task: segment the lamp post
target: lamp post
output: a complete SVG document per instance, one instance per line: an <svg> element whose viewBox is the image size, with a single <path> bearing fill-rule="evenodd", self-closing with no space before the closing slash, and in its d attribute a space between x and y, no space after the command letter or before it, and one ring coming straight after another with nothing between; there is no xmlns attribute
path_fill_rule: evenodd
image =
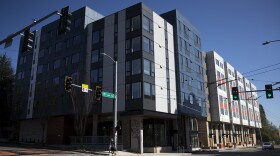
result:
<svg viewBox="0 0 280 156"><path fill-rule="evenodd" d="M117 124L117 61L116 61L110 56L105 53L100 53L105 56L106 56L112 60L115 64L115 91L114 106L114 110L113 108L114 114L113 128L114 138L114 145L117 151L117 137L118 131L116 130Z"/></svg>
<svg viewBox="0 0 280 156"><path fill-rule="evenodd" d="M280 40L274 40L270 41L267 41L263 43L262 44L262 45L266 45L272 42L276 42L280 41Z"/></svg>

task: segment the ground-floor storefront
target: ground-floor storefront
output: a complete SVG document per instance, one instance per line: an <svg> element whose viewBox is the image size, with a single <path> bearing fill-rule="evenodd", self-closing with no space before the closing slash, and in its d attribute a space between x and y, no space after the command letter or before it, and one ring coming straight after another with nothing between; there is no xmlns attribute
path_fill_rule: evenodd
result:
<svg viewBox="0 0 280 156"><path fill-rule="evenodd" d="M201 141L202 141L203 147L208 148L233 148L239 146L252 146L256 145L256 131L254 127L245 126L241 125L238 125L227 123L207 122L200 121L203 122L198 124L204 124L205 130L203 135L199 136ZM208 134L204 135L206 133Z"/></svg>

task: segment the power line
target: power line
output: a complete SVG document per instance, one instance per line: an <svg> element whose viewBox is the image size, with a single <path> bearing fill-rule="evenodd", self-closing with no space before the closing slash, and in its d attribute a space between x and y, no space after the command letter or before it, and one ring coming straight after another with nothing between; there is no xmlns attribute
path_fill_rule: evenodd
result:
<svg viewBox="0 0 280 156"><path fill-rule="evenodd" d="M257 69L250 71L242 73L242 75L246 75L246 74L250 73L264 69L274 66L279 65L280 63L280 62L272 65L267 66Z"/></svg>
<svg viewBox="0 0 280 156"><path fill-rule="evenodd" d="M253 74L245 77L249 77L262 74L265 73L276 70L279 70L280 68L280 67L278 68L277 68L269 70L262 72L254 74Z"/></svg>

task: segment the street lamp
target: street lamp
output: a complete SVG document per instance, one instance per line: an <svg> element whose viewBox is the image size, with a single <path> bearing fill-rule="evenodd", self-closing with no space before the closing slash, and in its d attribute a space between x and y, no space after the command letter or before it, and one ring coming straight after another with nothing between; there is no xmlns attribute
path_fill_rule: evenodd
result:
<svg viewBox="0 0 280 156"><path fill-rule="evenodd" d="M100 53L105 56L106 56L112 60L115 64L115 91L114 106L114 110L113 108L114 114L113 128L114 136L114 145L117 151L117 135L118 131L116 130L117 124L117 61L116 61L110 56L105 53Z"/></svg>
<svg viewBox="0 0 280 156"><path fill-rule="evenodd" d="M266 45L272 42L276 42L280 41L280 40L275 40L271 41L267 41L263 43L262 44L262 45Z"/></svg>

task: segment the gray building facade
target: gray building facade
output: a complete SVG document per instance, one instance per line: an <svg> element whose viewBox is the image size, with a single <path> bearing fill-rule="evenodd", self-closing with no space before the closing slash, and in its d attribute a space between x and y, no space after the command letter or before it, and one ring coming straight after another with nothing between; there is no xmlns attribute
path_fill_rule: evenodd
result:
<svg viewBox="0 0 280 156"><path fill-rule="evenodd" d="M205 83L204 76L205 72L204 65L204 60L202 55L201 44L201 39L199 31L177 10L173 10L168 12L161 15L161 16L173 25L174 36L175 54L176 78L176 82L178 105L178 124L184 125L182 129L179 129L179 144L182 144L189 148L190 144L193 148L199 147L199 140L198 131L200 131L198 128L198 120L201 119L205 120L207 115L206 110L206 102Z"/></svg>

